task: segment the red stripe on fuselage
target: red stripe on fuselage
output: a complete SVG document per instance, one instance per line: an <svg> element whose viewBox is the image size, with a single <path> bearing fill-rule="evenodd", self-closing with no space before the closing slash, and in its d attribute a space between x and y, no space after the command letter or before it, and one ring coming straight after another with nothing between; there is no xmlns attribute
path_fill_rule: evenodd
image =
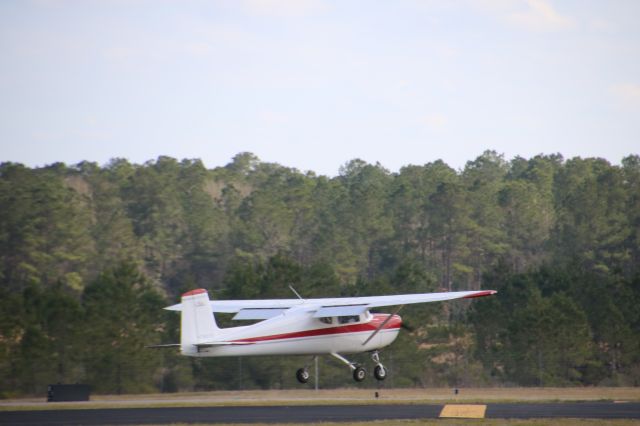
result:
<svg viewBox="0 0 640 426"><path fill-rule="evenodd" d="M265 336L261 336L234 340L231 342L255 342L287 339L307 337L332 335L348 333L352 333L369 331L372 332L377 329L380 325L388 316L388 314L373 314L374 318L370 321L366 323L351 324L335 327L322 328L316 329ZM383 330L396 329L400 328L402 323L400 315L393 315L392 319L384 326Z"/></svg>

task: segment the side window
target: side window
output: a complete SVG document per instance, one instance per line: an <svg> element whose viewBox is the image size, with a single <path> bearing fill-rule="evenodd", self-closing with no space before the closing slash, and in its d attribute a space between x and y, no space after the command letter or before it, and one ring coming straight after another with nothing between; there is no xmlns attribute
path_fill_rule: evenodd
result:
<svg viewBox="0 0 640 426"><path fill-rule="evenodd" d="M333 318L331 317L323 317L319 318L320 322L327 324L332 324L333 322Z"/></svg>
<svg viewBox="0 0 640 426"><path fill-rule="evenodd" d="M359 322L359 316L355 315L357 316L339 316L338 319L339 323L342 324L355 323Z"/></svg>

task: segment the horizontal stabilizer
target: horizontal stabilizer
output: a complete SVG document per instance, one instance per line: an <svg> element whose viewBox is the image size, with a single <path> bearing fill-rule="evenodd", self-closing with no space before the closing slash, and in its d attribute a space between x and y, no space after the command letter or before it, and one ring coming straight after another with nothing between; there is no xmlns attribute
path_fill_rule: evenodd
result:
<svg viewBox="0 0 640 426"><path fill-rule="evenodd" d="M237 342L223 341L219 341L217 342L206 342L195 344L195 345L198 349L219 346L228 346L243 345L247 345L254 344L254 342Z"/></svg>
<svg viewBox="0 0 640 426"><path fill-rule="evenodd" d="M153 349L160 348L171 348L178 347L182 346L178 343L174 344L167 344L149 345L144 347L149 348L155 348Z"/></svg>

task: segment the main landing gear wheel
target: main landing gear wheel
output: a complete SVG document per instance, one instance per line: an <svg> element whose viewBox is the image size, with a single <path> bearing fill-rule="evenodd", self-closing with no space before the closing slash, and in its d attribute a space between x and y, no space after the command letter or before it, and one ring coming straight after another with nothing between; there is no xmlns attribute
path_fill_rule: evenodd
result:
<svg viewBox="0 0 640 426"><path fill-rule="evenodd" d="M307 383L309 379L310 375L307 369L303 368L301 368L297 370L296 375L297 380L301 383Z"/></svg>
<svg viewBox="0 0 640 426"><path fill-rule="evenodd" d="M356 382L362 382L366 377L366 370L362 367L356 367L353 372L353 377Z"/></svg>
<svg viewBox="0 0 640 426"><path fill-rule="evenodd" d="M387 372L383 365L377 365L374 369L374 376L377 380L381 381L385 379L387 375Z"/></svg>

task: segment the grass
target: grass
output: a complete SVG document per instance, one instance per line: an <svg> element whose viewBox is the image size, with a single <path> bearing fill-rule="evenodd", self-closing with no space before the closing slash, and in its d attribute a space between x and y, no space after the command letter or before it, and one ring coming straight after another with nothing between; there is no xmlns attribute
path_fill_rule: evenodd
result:
<svg viewBox="0 0 640 426"><path fill-rule="evenodd" d="M378 389L379 399L374 397L375 389L297 390L239 391L193 392L170 394L123 395L94 395L89 402L46 403L44 398L35 398L0 400L0 411L19 410L118 408L187 407L226 406L322 405L345 404L423 404L525 402L533 403L569 401L640 401L640 388L601 388L591 387L589 388L469 388L461 389L458 395L454 395L452 389L441 388L429 389Z"/></svg>
<svg viewBox="0 0 640 426"><path fill-rule="evenodd" d="M305 424L312 426L394 426L398 425L405 426L458 426L462 424L470 426L503 426L507 425L524 426L547 426L551 424L561 426L627 426L638 425L638 421L634 420L585 419L555 419L548 419L514 420L508 419L475 419L457 420L445 419L423 420L392 420L360 422L341 422L317 423ZM263 424L254 424L251 426L291 426L291 423L273 424L275 423ZM199 424L175 424L172 426L207 426L211 424L201 423ZM242 426L238 424L228 424L225 426ZM215 426L221 426L219 423Z"/></svg>

